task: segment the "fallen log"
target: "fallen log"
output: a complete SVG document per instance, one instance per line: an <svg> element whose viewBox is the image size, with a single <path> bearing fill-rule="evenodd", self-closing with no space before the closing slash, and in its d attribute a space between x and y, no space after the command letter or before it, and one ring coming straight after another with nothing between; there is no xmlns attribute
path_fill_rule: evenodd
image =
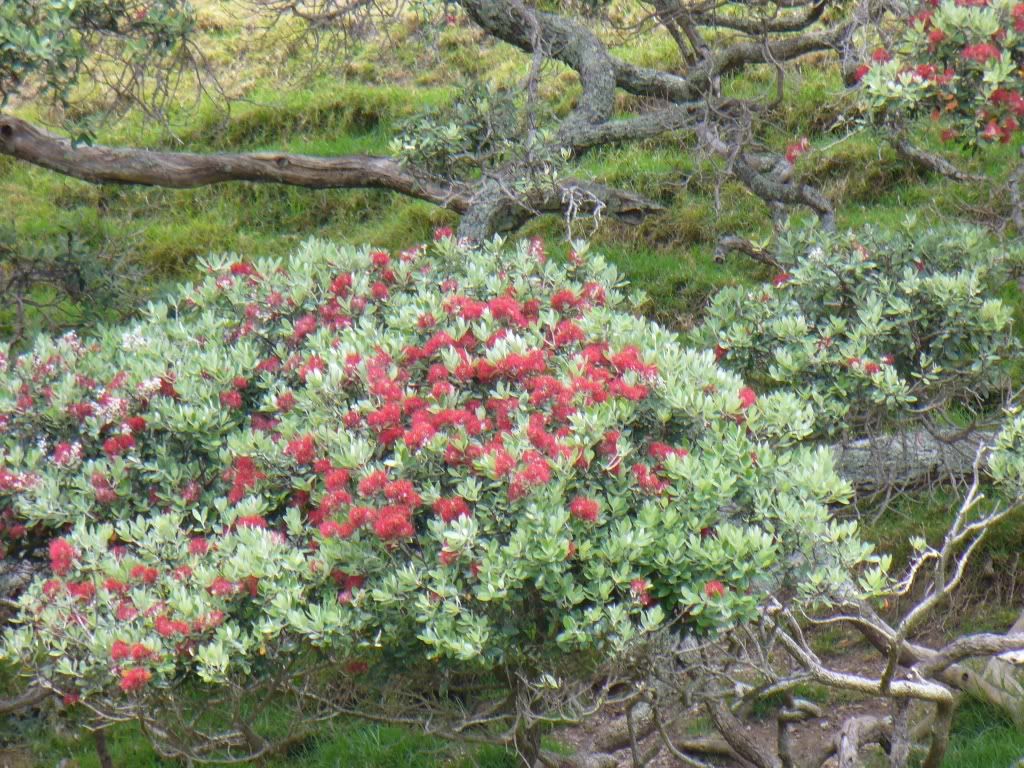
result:
<svg viewBox="0 0 1024 768"><path fill-rule="evenodd" d="M932 482L946 482L972 475L979 449L995 440L995 432L987 430L974 430L951 432L935 432L921 428L896 433L865 438L831 445L838 472L861 493L871 493L893 488L920 486Z"/></svg>

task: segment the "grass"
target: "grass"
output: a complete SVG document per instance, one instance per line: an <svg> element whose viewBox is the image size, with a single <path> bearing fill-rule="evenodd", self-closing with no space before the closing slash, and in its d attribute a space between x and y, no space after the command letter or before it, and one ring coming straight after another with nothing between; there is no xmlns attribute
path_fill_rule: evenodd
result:
<svg viewBox="0 0 1024 768"><path fill-rule="evenodd" d="M316 768L443 768L515 768L515 756L500 748L484 746L462 747L401 728L370 724L343 722L325 727L316 736L284 756L271 758L260 763L263 768L282 768L299 765ZM83 733L52 730L32 740L24 757L32 766L52 766L66 759L81 768L100 768L92 737ZM107 743L113 763L120 768L167 768L180 765L177 761L161 759L134 725L119 725L108 730ZM4 752L0 749L0 765L4 764Z"/></svg>
<svg viewBox="0 0 1024 768"><path fill-rule="evenodd" d="M972 702L967 702L960 706L954 720L953 733L943 768L1010 768L1024 757L1024 731L1019 730L999 712Z"/></svg>
<svg viewBox="0 0 1024 768"><path fill-rule="evenodd" d="M393 46L357 49L331 71L310 71L313 61L295 41L296 26L286 24L254 40L247 11L200 3L203 51L217 68L223 89L235 99L228 110L207 97L169 111L170 133L134 114L98 133L99 142L200 151L277 150L312 154L385 153L399 121L421 109L445 106L472 76L500 87L516 87L529 67L529 59L463 25L432 30L409 17L395 30ZM384 192L359 190L319 191L235 184L191 190L97 187L0 157L0 203L23 238L52 238L72 230L95 252L107 248L151 269L156 281L187 275L196 256L213 251L281 255L310 235L396 248L426 239L435 227L457 221L450 212ZM650 299L649 312L670 326L691 326L713 291L724 285L750 283L765 278L765 269L738 255L719 265L713 258L715 242L724 234L742 233L760 238L771 234L769 210L738 183L721 179L721 161L701 156L686 136L676 135L592 151L579 164L582 174L629 188L659 201L665 210L636 227L607 222L593 240ZM796 170L803 179L820 185L837 203L839 226L898 222L913 210L925 221L937 216L985 219L999 213L1006 202L990 198L983 185L964 185L919 175L869 132L839 118L850 111L851 98L835 66L822 60L796 67L789 74L786 97L758 139L777 150L799 136L808 136L816 150L800 160ZM644 43L616 50L623 58L649 66L673 66L675 52L670 39L656 36ZM556 112L568 111L579 89L574 76L563 67L552 66L541 87ZM769 68L757 68L725 83L729 94L750 97L774 92L774 72ZM961 160L967 167L1002 177L1016 146ZM545 217L528 225L521 234L563 238L565 229L558 217ZM35 104L19 108L27 117L46 118ZM624 95L619 107L634 111L643 105ZM929 148L941 149L934 130L928 131ZM281 62L280 50L288 46L297 53Z"/></svg>

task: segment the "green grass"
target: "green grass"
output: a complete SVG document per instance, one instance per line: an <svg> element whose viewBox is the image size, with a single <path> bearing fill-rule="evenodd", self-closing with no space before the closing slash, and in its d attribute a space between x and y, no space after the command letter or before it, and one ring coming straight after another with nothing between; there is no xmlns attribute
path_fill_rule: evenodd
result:
<svg viewBox="0 0 1024 768"><path fill-rule="evenodd" d="M259 762L263 768L282 768L299 765L315 768L444 768L514 768L516 762L513 755L498 747L453 745L426 735L395 727L347 722L324 727L315 738L295 748L288 754ZM26 749L32 764L42 767L56 765L62 760L71 760L80 768L100 768L92 735L79 733L73 735L51 730L37 735ZM180 762L161 759L133 724L116 726L108 730L107 743L114 765L120 768L171 768ZM4 754L0 750L0 766Z"/></svg>
<svg viewBox="0 0 1024 768"><path fill-rule="evenodd" d="M960 706L954 720L954 730L944 764L944 768L1009 768L1024 757L1024 732L1015 728L1012 723L997 711L972 702L967 702Z"/></svg>
<svg viewBox="0 0 1024 768"><path fill-rule="evenodd" d="M301 52L282 62L280 51L293 40L295 29L286 25L254 41L245 27L247 14L201 4L205 52L219 68L225 90L236 98L228 111L208 98L170 110L171 133L134 115L99 132L98 141L205 152L232 149L289 151L319 155L386 152L398 122L421 109L445 106L472 76L502 87L515 87L529 68L529 58L462 26L431 31L410 18L397 29L393 46L368 46L338 60L334 69L306 75L311 59ZM0 157L0 203L23 237L50 238L74 230L89 248L123 254L152 271L155 281L187 275L197 256L211 252L283 255L309 235L396 248L427 239L434 227L457 222L453 213L385 192L357 190L319 191L238 184L183 191L92 186ZM720 265L712 257L719 237L737 232L762 239L772 233L768 208L733 180L721 180L721 161L702 156L686 136L675 135L588 152L579 166L583 174L637 191L663 204L664 210L637 227L607 221L593 240L651 300L647 311L669 325L684 328L694 323L713 291L724 285L749 283L765 278L765 269L736 254ZM778 150L799 136L808 136L816 150L799 161L799 176L820 186L837 202L839 226L900 222L913 210L926 223L936 216L985 219L1002 211L1006 201L991 198L986 185L961 185L916 173L871 133L839 120L852 103L835 66L814 62L790 71L785 102L775 110L758 140ZM575 75L556 65L547 72L541 90L557 113L570 109L578 91ZM616 51L625 58L647 66L673 66L676 54L669 38L661 36ZM732 95L750 97L773 92L773 70L760 68L730 79L725 88ZM1016 148L1010 146L958 161L1001 179ZM521 234L541 234L555 241L564 236L562 221L552 216L530 223ZM618 106L629 112L644 107L636 98L622 95ZM927 126L928 148L942 149L931 126ZM45 117L34 104L20 108L28 117Z"/></svg>

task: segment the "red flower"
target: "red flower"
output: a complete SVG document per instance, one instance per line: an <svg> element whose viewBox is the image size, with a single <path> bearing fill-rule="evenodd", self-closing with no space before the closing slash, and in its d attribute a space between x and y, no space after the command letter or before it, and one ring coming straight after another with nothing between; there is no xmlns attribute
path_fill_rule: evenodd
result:
<svg viewBox="0 0 1024 768"><path fill-rule="evenodd" d="M208 588L208 591L211 595L219 597L227 597L236 594L238 590L238 585L230 581L223 577L217 577Z"/></svg>
<svg viewBox="0 0 1024 768"><path fill-rule="evenodd" d="M326 472L324 480L326 488L331 491L342 489L349 483L349 472L344 469L332 469Z"/></svg>
<svg viewBox="0 0 1024 768"><path fill-rule="evenodd" d="M357 487L359 494L363 496L369 496L382 490L388 482L387 474L381 470L375 470L361 479Z"/></svg>
<svg viewBox="0 0 1024 768"><path fill-rule="evenodd" d="M726 588L722 582L715 580L711 580L706 583L704 589L706 596L710 599L719 598L724 596L726 592Z"/></svg>
<svg viewBox="0 0 1024 768"><path fill-rule="evenodd" d="M346 297L352 285L352 277L351 273L344 273L335 278L330 285L330 290L335 294L341 297Z"/></svg>
<svg viewBox="0 0 1024 768"><path fill-rule="evenodd" d="M445 523L449 523L461 516L468 516L471 514L470 509L466 501L460 497L438 499L432 507Z"/></svg>
<svg viewBox="0 0 1024 768"><path fill-rule="evenodd" d="M258 274L254 267L251 264L243 262L235 262L230 265L229 270L232 275L239 276L254 276ZM144 9L142 11L142 19L145 15Z"/></svg>
<svg viewBox="0 0 1024 768"><path fill-rule="evenodd" d="M654 601L650 594L651 584L645 579L635 579L630 582L631 592L634 598L639 602L641 606L647 607Z"/></svg>
<svg viewBox="0 0 1024 768"><path fill-rule="evenodd" d="M296 343L300 342L308 335L314 332L317 327L317 320L315 316L307 314L296 320L293 328L292 341Z"/></svg>
<svg viewBox="0 0 1024 768"><path fill-rule="evenodd" d="M142 661L153 655L153 650L141 643L132 644L130 651L130 655L133 661Z"/></svg>
<svg viewBox="0 0 1024 768"><path fill-rule="evenodd" d="M121 434L108 439L103 443L103 448L108 457L113 458L122 455L135 446L135 440L130 434Z"/></svg>
<svg viewBox="0 0 1024 768"><path fill-rule="evenodd" d="M983 65L988 61L992 59L998 59L1002 56L998 47L990 43L981 43L965 47L961 52L961 57L969 61L973 61Z"/></svg>
<svg viewBox="0 0 1024 768"><path fill-rule="evenodd" d="M739 397L742 409L746 410L756 403L758 398L756 392L752 389L748 387L744 387L739 390Z"/></svg>
<svg viewBox="0 0 1024 768"><path fill-rule="evenodd" d="M291 457L299 464L309 464L314 460L315 452L315 447L313 435L304 435L289 442L284 452L287 455Z"/></svg>
<svg viewBox="0 0 1024 768"><path fill-rule="evenodd" d="M407 538L413 536L415 531L409 518L409 511L401 507L387 507L382 509L373 524L374 531L383 541L390 541L401 538Z"/></svg>
<svg viewBox="0 0 1024 768"><path fill-rule="evenodd" d="M63 539L55 539L49 543L49 554L52 571L59 576L64 576L70 571L73 561L78 555L77 551L70 543Z"/></svg>
<svg viewBox="0 0 1024 768"><path fill-rule="evenodd" d="M121 640L115 640L111 648L111 657L113 661L120 661L131 657L131 648L128 643Z"/></svg>
<svg viewBox="0 0 1024 768"><path fill-rule="evenodd" d="M552 295L551 300L551 304L552 308L561 313L578 306L580 300L571 290L563 289Z"/></svg>
<svg viewBox="0 0 1024 768"><path fill-rule="evenodd" d="M42 589L44 596L51 599L57 595L63 590L64 586L63 582L58 579L49 579L43 583Z"/></svg>
<svg viewBox="0 0 1024 768"><path fill-rule="evenodd" d="M137 434L145 430L146 424L146 418L139 416L127 418L123 423L123 427L129 432L133 434Z"/></svg>
<svg viewBox="0 0 1024 768"><path fill-rule="evenodd" d="M569 505L570 512L573 517L588 522L596 522L598 516L600 505L596 500L580 496L577 496Z"/></svg>
<svg viewBox="0 0 1024 768"><path fill-rule="evenodd" d="M82 582L69 582L67 585L68 592L77 599L83 602L90 602L95 595L96 591L95 585L90 581L84 581Z"/></svg>
<svg viewBox="0 0 1024 768"><path fill-rule="evenodd" d="M158 571L154 568L141 565L135 565L130 572L130 577L134 580L139 580L146 584L153 584L156 580L158 576Z"/></svg>
<svg viewBox="0 0 1024 768"><path fill-rule="evenodd" d="M1003 130L995 119L991 119L987 124L984 130L981 134L981 138L987 141L1003 141L1004 137Z"/></svg>
<svg viewBox="0 0 1024 768"><path fill-rule="evenodd" d="M115 594L123 594L131 590L128 584L112 578L107 578L104 583L104 586L106 590Z"/></svg>
<svg viewBox="0 0 1024 768"><path fill-rule="evenodd" d="M447 567L457 562L459 556L458 552L446 549L442 549L439 555L439 559L442 564Z"/></svg>
<svg viewBox="0 0 1024 768"><path fill-rule="evenodd" d="M152 676L151 672L147 669L143 668L133 668L122 671L119 686L125 693L135 691L143 687L151 680Z"/></svg>
<svg viewBox="0 0 1024 768"><path fill-rule="evenodd" d="M346 533L350 532L344 525L333 520L329 520L319 524L319 531L324 538L346 538Z"/></svg>
<svg viewBox="0 0 1024 768"><path fill-rule="evenodd" d="M172 620L164 616L158 616L154 623L154 630L163 637L168 638L177 635L185 635L189 634L189 627L188 622Z"/></svg>
<svg viewBox="0 0 1024 768"><path fill-rule="evenodd" d="M782 273L778 274L772 278L772 285L775 287L780 287L784 285L788 282L794 278L790 273Z"/></svg>
<svg viewBox="0 0 1024 768"><path fill-rule="evenodd" d="M91 483L94 493L97 502L101 504L111 504L117 501L119 497L113 487L109 478L99 472L94 472L91 477Z"/></svg>
<svg viewBox="0 0 1024 768"><path fill-rule="evenodd" d="M68 442L60 442L55 447L52 457L52 461L59 466L67 466L74 462L80 454L80 448Z"/></svg>
<svg viewBox="0 0 1024 768"><path fill-rule="evenodd" d="M407 480L399 480L387 484L384 488L384 494L391 502L402 504L412 508L420 506L422 502L421 498L414 488L411 482Z"/></svg>
<svg viewBox="0 0 1024 768"><path fill-rule="evenodd" d="M231 390L221 393L219 397L221 405L227 408L234 409L240 409L243 405L243 400L241 394L236 390Z"/></svg>
<svg viewBox="0 0 1024 768"><path fill-rule="evenodd" d="M859 83L870 71L871 67L866 64L862 64L856 68L853 78L854 78L854 82Z"/></svg>
<svg viewBox="0 0 1024 768"><path fill-rule="evenodd" d="M797 142L787 146L785 156L788 163L794 164L799 157L810 150L810 142L805 136Z"/></svg>
<svg viewBox="0 0 1024 768"><path fill-rule="evenodd" d="M885 63L892 60L892 56L884 47L879 47L874 50L871 55L871 61L878 63Z"/></svg>
<svg viewBox="0 0 1024 768"><path fill-rule="evenodd" d="M193 537L189 543L189 553L193 555L205 555L209 550L209 543L204 537Z"/></svg>
<svg viewBox="0 0 1024 768"><path fill-rule="evenodd" d="M445 226L443 227L439 227L434 230L433 237L434 241L439 241L443 239L447 239L453 237L453 230L449 227Z"/></svg>

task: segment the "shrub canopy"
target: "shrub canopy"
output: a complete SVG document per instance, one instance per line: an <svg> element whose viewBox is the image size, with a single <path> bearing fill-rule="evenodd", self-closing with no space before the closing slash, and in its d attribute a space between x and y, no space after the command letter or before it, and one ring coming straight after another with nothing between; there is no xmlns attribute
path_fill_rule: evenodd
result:
<svg viewBox="0 0 1024 768"><path fill-rule="evenodd" d="M1020 65L1024 62L1024 4L1009 0L928 0L911 7L915 12L907 18L906 32L890 49L879 47L872 54L870 63L863 64L856 73L864 85L865 104L878 120L899 124L925 114L942 124L941 140L973 148L985 144L1009 142L1020 129L1024 113L1024 81Z"/></svg>
<svg viewBox="0 0 1024 768"><path fill-rule="evenodd" d="M791 393L760 395L714 363L712 352L686 350L672 332L630 313L619 274L600 257L574 252L567 264L547 260L540 242L468 248L441 231L436 243L394 255L311 240L287 261L208 260L208 278L147 309L136 326L105 329L94 341L42 338L31 352L0 367L0 499L8 557L46 557L48 566L23 596L4 648L40 681L109 715L138 715L166 730L175 689L200 680L212 691L287 676L304 665L376 690L406 675L430 676L434 692L450 674L496 672L498 680L561 674L606 663L657 629L704 633L755 617L766 596L787 600L823 596L873 556L850 524L831 520L829 507L849 494L825 451L794 445L812 431L813 413Z"/></svg>
<svg viewBox="0 0 1024 768"><path fill-rule="evenodd" d="M1012 309L997 297L1011 264L1019 261L1019 251L993 247L983 230L963 227L937 227L924 232L875 229L830 233L809 229L791 232L780 238L775 256L785 270L759 289L725 288L715 296L702 326L695 332L697 342L714 348L721 364L761 389L790 390L815 408L819 435L891 427L893 420L933 418L956 406L969 412L996 411L1003 406L999 388L1006 380L1006 364L1020 347L1012 328Z"/></svg>

